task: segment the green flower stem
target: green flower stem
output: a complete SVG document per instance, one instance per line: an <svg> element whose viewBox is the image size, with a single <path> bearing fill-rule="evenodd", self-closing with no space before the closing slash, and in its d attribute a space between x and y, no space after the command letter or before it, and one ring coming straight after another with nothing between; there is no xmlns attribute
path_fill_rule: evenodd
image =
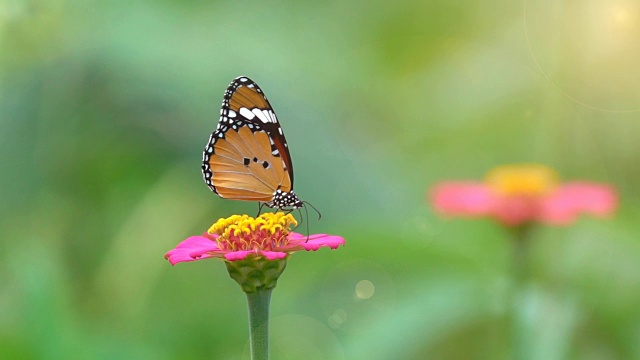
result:
<svg viewBox="0 0 640 360"><path fill-rule="evenodd" d="M247 297L249 314L250 344L251 360L269 360L269 307L272 290L270 287L269 289L260 289L255 292L246 293Z"/></svg>
<svg viewBox="0 0 640 360"><path fill-rule="evenodd" d="M250 344L251 360L265 360L269 359L269 327L268 329L270 297L273 289L277 284L277 280L285 269L287 260L286 259L274 260L268 260L264 258L256 258L250 257L244 260L232 261L225 262L230 277L236 281L247 296L249 316Z"/></svg>
<svg viewBox="0 0 640 360"><path fill-rule="evenodd" d="M526 297L530 280L530 266L531 226L527 225L523 225L513 229L512 238L512 264L511 273L512 277L509 303L510 309L510 327L511 349L512 356L510 358L516 360L529 359L531 355L531 346L533 330L526 316L525 305L526 307Z"/></svg>
<svg viewBox="0 0 640 360"><path fill-rule="evenodd" d="M512 237L512 247L513 255L512 270L514 277L514 282L516 286L524 286L529 282L530 270L529 255L531 243L531 227L527 225L521 225L513 230Z"/></svg>

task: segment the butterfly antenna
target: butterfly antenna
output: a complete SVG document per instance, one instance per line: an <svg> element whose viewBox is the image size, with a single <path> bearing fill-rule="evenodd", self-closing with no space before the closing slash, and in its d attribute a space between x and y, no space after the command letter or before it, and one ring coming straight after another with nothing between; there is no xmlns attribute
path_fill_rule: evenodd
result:
<svg viewBox="0 0 640 360"><path fill-rule="evenodd" d="M303 201L304 204L308 205L314 209L314 210L318 215L318 220L320 220L322 215L321 214L317 208L310 203L306 201ZM308 217L308 214L307 215Z"/></svg>

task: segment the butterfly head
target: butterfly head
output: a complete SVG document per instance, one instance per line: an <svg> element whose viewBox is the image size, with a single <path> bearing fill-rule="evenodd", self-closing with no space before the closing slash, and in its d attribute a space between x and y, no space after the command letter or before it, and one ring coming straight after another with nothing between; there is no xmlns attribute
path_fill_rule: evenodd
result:
<svg viewBox="0 0 640 360"><path fill-rule="evenodd" d="M265 205L271 208L283 209L285 208L298 209L304 206L303 202L296 195L293 190L287 192L279 189L274 192L273 196L273 200L265 203Z"/></svg>

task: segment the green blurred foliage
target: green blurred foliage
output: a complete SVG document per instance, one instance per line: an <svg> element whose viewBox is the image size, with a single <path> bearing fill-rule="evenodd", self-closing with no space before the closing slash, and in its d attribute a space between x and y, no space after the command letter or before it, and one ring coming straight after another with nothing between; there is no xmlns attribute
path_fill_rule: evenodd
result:
<svg viewBox="0 0 640 360"><path fill-rule="evenodd" d="M323 220L310 222L311 231L344 235L348 245L340 250L293 255L272 300L273 359L507 359L509 353L506 296L509 276L510 234L491 221L443 220L433 214L425 197L431 184L445 179L480 179L491 166L515 162L541 162L555 167L563 176L611 183L620 190L621 206L614 220L583 219L570 228L536 228L533 255L533 286L522 309L535 329L528 346L531 359L640 359L640 221L639 113L640 103L640 6L634 1L480 1L308 2L0 0L0 228L0 359L248 359L246 302L220 262L208 261L171 267L161 256L188 235L202 233L217 217L257 211L255 204L218 199L202 182L199 167L202 148L216 124L222 93L231 79L242 74L254 78L266 91L286 131L296 170L296 192L322 210ZM369 299L357 298L355 288L365 279L376 289Z"/></svg>

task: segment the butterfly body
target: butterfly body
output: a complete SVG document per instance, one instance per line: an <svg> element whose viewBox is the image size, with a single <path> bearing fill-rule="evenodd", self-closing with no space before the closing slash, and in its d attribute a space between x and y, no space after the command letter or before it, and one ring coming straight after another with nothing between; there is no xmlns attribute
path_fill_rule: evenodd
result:
<svg viewBox="0 0 640 360"><path fill-rule="evenodd" d="M242 76L233 80L224 95L218 126L211 136L204 150L202 169L204 179L209 188L222 198L249 201L258 201L271 208L284 209L296 209L304 206L293 190L293 166L284 134L273 109L262 91L255 82L246 77Z"/></svg>

